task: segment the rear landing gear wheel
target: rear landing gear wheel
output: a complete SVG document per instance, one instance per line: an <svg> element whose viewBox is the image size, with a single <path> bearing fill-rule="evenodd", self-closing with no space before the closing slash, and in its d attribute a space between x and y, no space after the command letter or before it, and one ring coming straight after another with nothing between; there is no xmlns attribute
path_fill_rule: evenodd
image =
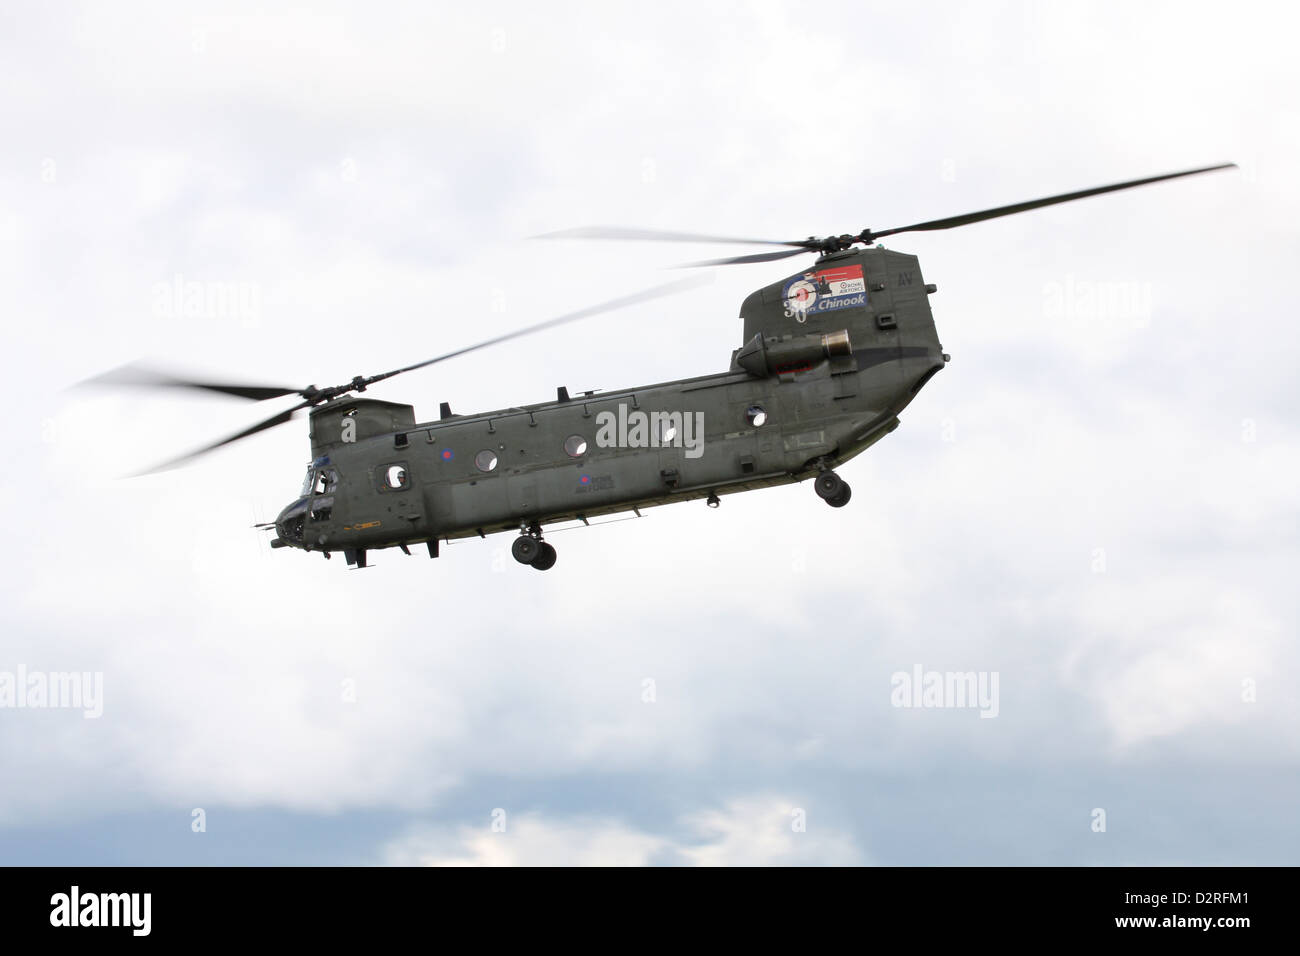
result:
<svg viewBox="0 0 1300 956"><path fill-rule="evenodd" d="M521 535L513 542L511 550L513 558L521 564L532 565L542 553L543 543L530 535Z"/></svg>
<svg viewBox="0 0 1300 956"><path fill-rule="evenodd" d="M842 488L839 494L826 500L829 505L836 508L842 507L848 503L851 497L851 488L847 483L842 482Z"/></svg>
<svg viewBox="0 0 1300 956"><path fill-rule="evenodd" d="M540 547L540 552L537 557L532 563L532 567L540 571L548 570L553 567L557 559L557 553L554 547L548 543L542 542L538 542Z"/></svg>
<svg viewBox="0 0 1300 956"><path fill-rule="evenodd" d="M848 501L848 484L833 471L824 471L815 478L814 488L818 496L837 508ZM842 496L844 498L842 503L836 506L835 501Z"/></svg>

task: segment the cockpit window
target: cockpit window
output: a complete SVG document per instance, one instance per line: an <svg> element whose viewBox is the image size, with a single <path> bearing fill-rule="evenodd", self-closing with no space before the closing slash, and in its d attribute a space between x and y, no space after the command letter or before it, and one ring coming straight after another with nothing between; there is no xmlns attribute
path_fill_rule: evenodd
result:
<svg viewBox="0 0 1300 956"><path fill-rule="evenodd" d="M331 468L324 468L317 470L312 489L312 494L317 495L328 494L333 492L338 482L337 472Z"/></svg>
<svg viewBox="0 0 1300 956"><path fill-rule="evenodd" d="M325 497L317 497L311 502L310 516L313 521L320 522L327 521L331 518L334 499L332 495Z"/></svg>

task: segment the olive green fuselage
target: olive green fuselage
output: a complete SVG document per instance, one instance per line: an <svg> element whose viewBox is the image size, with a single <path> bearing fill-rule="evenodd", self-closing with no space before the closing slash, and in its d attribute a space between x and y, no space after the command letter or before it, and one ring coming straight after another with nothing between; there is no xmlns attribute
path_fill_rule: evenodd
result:
<svg viewBox="0 0 1300 956"><path fill-rule="evenodd" d="M899 414L944 361L917 258L876 247L824 256L809 270L754 292L743 303L744 343L724 373L617 391L559 395L555 401L471 415L445 415L437 421L417 423L412 406L355 397L338 398L313 410L311 418L313 465L302 495L277 518L278 544L320 551L358 551L523 529L802 480L857 455L897 426Z"/></svg>

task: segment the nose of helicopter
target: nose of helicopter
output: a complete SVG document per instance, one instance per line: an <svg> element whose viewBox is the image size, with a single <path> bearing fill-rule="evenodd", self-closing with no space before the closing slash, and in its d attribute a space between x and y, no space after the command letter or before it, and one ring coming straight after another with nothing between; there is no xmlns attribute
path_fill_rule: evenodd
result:
<svg viewBox="0 0 1300 956"><path fill-rule="evenodd" d="M285 507L277 517L275 522L278 538L272 542L272 547L302 547L308 503L308 498L300 498Z"/></svg>

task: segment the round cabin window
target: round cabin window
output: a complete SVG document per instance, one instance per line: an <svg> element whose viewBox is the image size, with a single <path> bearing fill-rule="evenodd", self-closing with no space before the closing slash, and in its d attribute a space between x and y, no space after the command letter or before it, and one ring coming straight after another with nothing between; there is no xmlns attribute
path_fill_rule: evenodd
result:
<svg viewBox="0 0 1300 956"><path fill-rule="evenodd" d="M588 446L587 440L581 436L576 434L568 437L564 442L564 450L569 457L578 458L586 454Z"/></svg>
<svg viewBox="0 0 1300 956"><path fill-rule="evenodd" d="M495 452L488 450L482 450L475 457L475 464L478 469L483 472L490 472L494 470L498 462L498 458Z"/></svg>
<svg viewBox="0 0 1300 956"><path fill-rule="evenodd" d="M767 414L761 405L751 405L747 410L746 417L749 424L755 427L761 427L767 422Z"/></svg>
<svg viewBox="0 0 1300 956"><path fill-rule="evenodd" d="M407 475L406 466L399 464L387 466L385 477L385 483L388 488L396 490L402 489L407 487Z"/></svg>

